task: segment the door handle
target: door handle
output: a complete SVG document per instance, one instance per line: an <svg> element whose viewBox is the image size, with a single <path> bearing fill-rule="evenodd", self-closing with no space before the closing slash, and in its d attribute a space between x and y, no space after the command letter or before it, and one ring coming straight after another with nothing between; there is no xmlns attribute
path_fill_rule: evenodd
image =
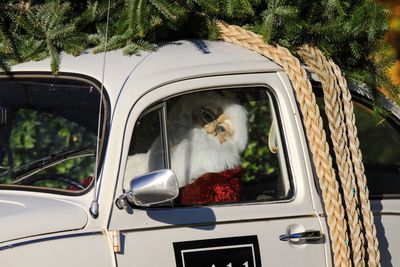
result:
<svg viewBox="0 0 400 267"><path fill-rule="evenodd" d="M308 241L312 241L319 240L323 238L323 234L319 231L312 230L308 230L308 231L298 233L284 234L279 236L279 239L282 241L288 241L292 240L301 241L301 240Z"/></svg>

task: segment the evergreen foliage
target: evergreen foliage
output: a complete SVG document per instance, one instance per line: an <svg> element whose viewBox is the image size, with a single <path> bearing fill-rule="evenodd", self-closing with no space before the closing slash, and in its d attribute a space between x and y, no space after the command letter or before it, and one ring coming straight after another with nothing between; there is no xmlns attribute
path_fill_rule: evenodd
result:
<svg viewBox="0 0 400 267"><path fill-rule="evenodd" d="M262 35L267 42L288 47L293 53L300 44L309 43L316 45L342 68L346 76L358 82L362 82L374 88L384 87L394 96L398 97L400 90L391 83L387 71L395 59L388 46L381 41L388 28L389 11L374 0L322 0L318 1L296 0L120 0L111 1L108 32L106 26L108 10L108 0L67 1L55 0L8 0L0 3L0 12L4 15L0 19L0 68L8 72L15 63L51 57L51 70L57 75L61 50L76 56L89 47L94 53L121 48L129 56L141 50L156 49L156 43L185 38L219 39L215 21L219 19L248 28Z"/></svg>

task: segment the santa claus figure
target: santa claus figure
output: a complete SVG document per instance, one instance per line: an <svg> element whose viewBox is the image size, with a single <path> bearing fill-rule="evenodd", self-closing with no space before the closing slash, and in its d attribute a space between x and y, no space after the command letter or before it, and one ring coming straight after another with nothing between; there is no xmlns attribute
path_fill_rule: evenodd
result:
<svg viewBox="0 0 400 267"><path fill-rule="evenodd" d="M247 115L245 108L232 96L214 91L183 95L168 102L167 125L171 167L178 179L180 187L180 196L178 201L182 205L199 205L217 203L238 202L241 197L240 167L241 163L241 154L246 147L248 138ZM161 150L161 142L158 138L147 153L134 155L129 157L125 176L125 181L136 175L160 168L159 154Z"/></svg>

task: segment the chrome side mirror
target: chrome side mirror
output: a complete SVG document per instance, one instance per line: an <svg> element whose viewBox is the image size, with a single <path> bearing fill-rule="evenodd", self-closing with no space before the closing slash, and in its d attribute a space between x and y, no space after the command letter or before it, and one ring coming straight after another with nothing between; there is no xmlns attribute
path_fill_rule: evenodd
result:
<svg viewBox="0 0 400 267"><path fill-rule="evenodd" d="M130 182L130 191L122 195L118 198L116 203L117 207L121 209L126 207L126 200L133 203L138 206L145 207L173 200L178 196L179 192L179 188L178 181L176 176L171 170L167 169L163 169L144 174L133 178Z"/></svg>

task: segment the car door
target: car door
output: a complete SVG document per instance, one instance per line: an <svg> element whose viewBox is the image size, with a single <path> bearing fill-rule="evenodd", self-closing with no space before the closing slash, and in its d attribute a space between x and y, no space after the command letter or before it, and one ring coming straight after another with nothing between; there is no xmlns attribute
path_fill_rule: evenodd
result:
<svg viewBox="0 0 400 267"><path fill-rule="evenodd" d="M313 203L312 194L316 194L309 160L299 114L286 76L273 73L206 77L176 82L155 89L143 96L129 111L122 147L120 172L115 199L129 189L129 182L132 178L154 170L169 168L175 172L180 186L178 198L171 202L149 207L139 207L132 203L124 209L118 209L114 204L108 229L120 231L120 249L116 254L117 266L208 266L212 267L267 266L320 266L329 265L328 260L326 238L320 219L321 207ZM129 91L125 91L121 99L129 99ZM314 237L300 238L302 234L308 234Z"/></svg>
<svg viewBox="0 0 400 267"><path fill-rule="evenodd" d="M400 240L397 233L400 222L400 111L399 107L388 99L381 97L379 103L382 113L375 112L372 97L369 92L361 87L352 86L351 89L354 111L360 144L371 203L371 208L373 212L379 245L381 266L400 266L400 258L397 252L400 248ZM324 113L324 108L322 92L320 85L316 83L313 88L317 94L320 110ZM324 114L323 118L327 118Z"/></svg>
<svg viewBox="0 0 400 267"><path fill-rule="evenodd" d="M382 108L386 114L382 117L374 114L372 102L366 95L364 91L360 91L354 93L354 107L360 143L370 195L372 209L374 213L380 252L382 266L400 266L400 255L397 253L400 248L400 241L398 233L398 227L400 224L400 108L389 101L382 101Z"/></svg>

